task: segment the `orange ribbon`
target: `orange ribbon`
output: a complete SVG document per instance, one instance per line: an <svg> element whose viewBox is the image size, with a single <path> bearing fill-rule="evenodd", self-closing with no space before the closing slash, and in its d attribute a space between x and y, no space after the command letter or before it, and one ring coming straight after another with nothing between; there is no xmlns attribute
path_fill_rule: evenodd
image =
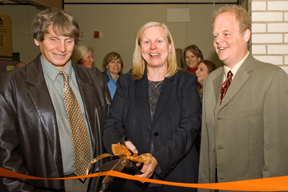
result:
<svg viewBox="0 0 288 192"><path fill-rule="evenodd" d="M288 176L276 177L258 179L238 181L221 183L199 184L171 182L151 179L143 178L131 175L130 175L115 171L108 171L90 174L88 175L71 177L59 178L44 178L31 176L18 173L10 171L0 167L0 176L4 177L24 179L47 180L57 180L74 179L87 178L103 176L107 175L121 178L152 183L156 183L158 184L175 186L193 188L215 189L220 190L244 191L288 191Z"/></svg>

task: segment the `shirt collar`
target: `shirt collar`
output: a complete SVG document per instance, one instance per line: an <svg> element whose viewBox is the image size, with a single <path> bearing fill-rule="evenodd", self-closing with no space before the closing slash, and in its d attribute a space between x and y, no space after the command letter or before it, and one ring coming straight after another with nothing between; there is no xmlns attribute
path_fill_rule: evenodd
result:
<svg viewBox="0 0 288 192"><path fill-rule="evenodd" d="M109 82L107 83L112 83L116 84L117 80L116 82L116 79L113 79L110 74L108 70L106 70L107 73L109 78Z"/></svg>
<svg viewBox="0 0 288 192"><path fill-rule="evenodd" d="M45 60L42 56L41 54L41 63L43 70L44 73L48 76L50 80L54 82L56 79L60 71L50 63ZM67 73L69 77L71 77L72 69L71 59L66 66L63 71Z"/></svg>
<svg viewBox="0 0 288 192"><path fill-rule="evenodd" d="M232 74L233 74L232 79L234 78L238 70L244 62L247 57L248 57L249 53L249 50L247 54L241 61L240 61L231 69L225 65L224 66L224 81L225 81L227 77L227 73L231 70Z"/></svg>

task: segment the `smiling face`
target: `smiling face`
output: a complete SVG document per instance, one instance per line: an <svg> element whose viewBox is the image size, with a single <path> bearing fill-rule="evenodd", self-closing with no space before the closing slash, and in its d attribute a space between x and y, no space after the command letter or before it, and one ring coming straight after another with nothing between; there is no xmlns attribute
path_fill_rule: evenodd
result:
<svg viewBox="0 0 288 192"><path fill-rule="evenodd" d="M40 47L40 50L43 58L48 62L54 66L61 71L65 68L69 61L71 57L73 51L74 45L74 38L70 38L70 37L56 35L52 29L52 28L51 24L47 29L48 33L44 35L44 40L41 42L34 39L35 44Z"/></svg>
<svg viewBox="0 0 288 192"><path fill-rule="evenodd" d="M235 16L229 12L225 12L220 14L215 18L213 26L213 30L214 40L213 45L220 60L228 67L232 69L235 65L245 57L248 52L247 44L249 40L250 36L250 30L248 29L242 34L239 29Z"/></svg>
<svg viewBox="0 0 288 192"><path fill-rule="evenodd" d="M185 54L185 60L188 67L192 69L193 68L197 67L198 63L200 62L201 58L194 55L191 51L187 50Z"/></svg>
<svg viewBox="0 0 288 192"><path fill-rule="evenodd" d="M93 56L93 52L89 51L91 52L86 53L80 61L80 62L79 64L87 68L92 69L93 67L93 63L94 61Z"/></svg>
<svg viewBox="0 0 288 192"><path fill-rule="evenodd" d="M205 78L209 75L209 71L207 66L202 62L198 65L196 72L195 73L198 78L198 82L202 85L203 85Z"/></svg>
<svg viewBox="0 0 288 192"><path fill-rule="evenodd" d="M118 75L120 73L121 69L122 69L121 64L120 58L116 59L114 57L114 59L110 61L106 67L110 74Z"/></svg>
<svg viewBox="0 0 288 192"><path fill-rule="evenodd" d="M147 64L147 68L158 68L162 67L167 68L168 56L171 50L171 45L168 41L167 35L163 27L157 26L152 26L154 27L149 27L145 29L141 36L139 48L142 56L144 60L145 60Z"/></svg>

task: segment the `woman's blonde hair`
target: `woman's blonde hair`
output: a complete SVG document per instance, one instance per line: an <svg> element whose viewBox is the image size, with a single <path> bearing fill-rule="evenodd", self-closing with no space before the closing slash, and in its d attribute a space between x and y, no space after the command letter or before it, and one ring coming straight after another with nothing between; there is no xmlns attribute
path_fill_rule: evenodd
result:
<svg viewBox="0 0 288 192"><path fill-rule="evenodd" d="M73 61L78 64L81 64L81 61L84 56L88 53L92 52L93 54L93 49L89 47L82 45L77 45L79 46L75 46L72 54L72 59L71 57L72 61Z"/></svg>
<svg viewBox="0 0 288 192"><path fill-rule="evenodd" d="M138 80L138 79L142 78L143 75L146 67L146 62L142 57L140 50L139 51L140 42L142 35L145 30L146 29L150 27L154 27L156 26L161 27L165 30L169 44L171 44L171 51L168 56L168 62L167 71L165 77L170 77L174 75L178 70L178 66L177 64L175 48L172 36L167 26L164 24L157 22L148 22L141 27L137 35L135 43L135 47L133 57L133 65L132 76L134 80Z"/></svg>

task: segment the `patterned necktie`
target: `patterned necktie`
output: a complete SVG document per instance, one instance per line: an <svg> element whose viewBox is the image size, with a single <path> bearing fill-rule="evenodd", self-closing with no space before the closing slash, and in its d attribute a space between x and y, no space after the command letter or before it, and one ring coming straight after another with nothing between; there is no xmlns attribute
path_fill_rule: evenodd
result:
<svg viewBox="0 0 288 192"><path fill-rule="evenodd" d="M90 163L90 146L89 141L88 134L82 114L78 103L74 93L72 89L69 84L69 77L67 73L61 71L61 72L58 73L63 76L64 82L64 87L63 91L64 101L66 109L68 116L69 123L71 131L74 151L74 157L75 175L86 175L86 170L88 167ZM80 179L83 180L85 179Z"/></svg>
<svg viewBox="0 0 288 192"><path fill-rule="evenodd" d="M222 83L220 93L220 106L228 89L232 81L233 72L232 74L231 69L227 74L227 78L225 82Z"/></svg>

